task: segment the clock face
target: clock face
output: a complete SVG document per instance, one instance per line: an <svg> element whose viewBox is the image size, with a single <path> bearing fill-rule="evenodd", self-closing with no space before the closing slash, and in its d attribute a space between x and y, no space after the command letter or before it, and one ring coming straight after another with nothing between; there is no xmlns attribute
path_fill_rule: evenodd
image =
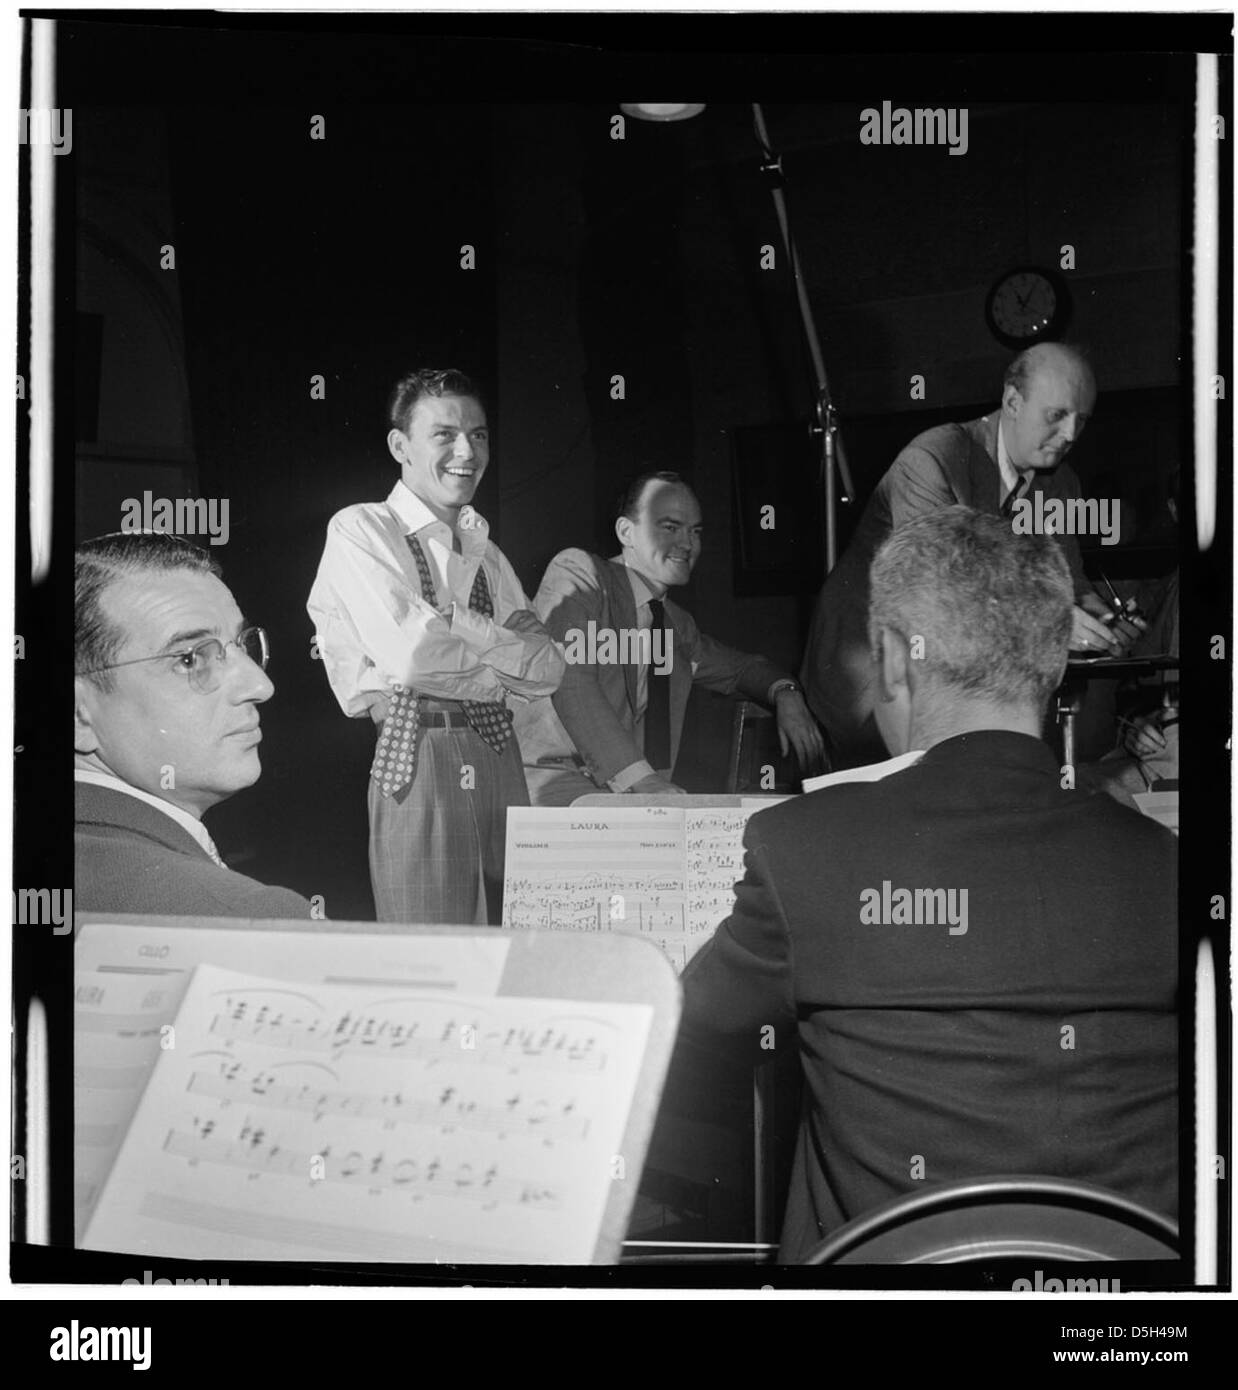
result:
<svg viewBox="0 0 1238 1390"><path fill-rule="evenodd" d="M1045 273L1032 268L1020 268L1002 277L990 292L985 309L990 328L999 340L1013 347L1023 347L1047 337L1054 328L1058 327L1063 316L1063 299L1054 283Z"/></svg>

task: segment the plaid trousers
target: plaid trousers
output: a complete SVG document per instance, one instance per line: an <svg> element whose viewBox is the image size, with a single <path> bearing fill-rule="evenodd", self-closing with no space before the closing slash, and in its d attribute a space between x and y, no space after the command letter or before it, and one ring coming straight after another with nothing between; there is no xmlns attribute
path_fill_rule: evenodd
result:
<svg viewBox="0 0 1238 1390"><path fill-rule="evenodd" d="M374 780L369 781L370 873L378 921L422 925L497 925L501 924L507 806L528 806L529 797L516 738L510 739L502 754L497 754L472 728L422 728L416 768L411 784L391 797L382 797ZM465 776L466 767L474 771L471 779Z"/></svg>

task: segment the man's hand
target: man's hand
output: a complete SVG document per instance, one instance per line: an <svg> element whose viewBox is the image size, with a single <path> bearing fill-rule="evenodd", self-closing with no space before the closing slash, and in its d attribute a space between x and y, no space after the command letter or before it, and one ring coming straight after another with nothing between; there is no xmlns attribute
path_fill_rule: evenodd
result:
<svg viewBox="0 0 1238 1390"><path fill-rule="evenodd" d="M386 720L389 710L390 701L388 696L375 692L370 697L370 702L368 712L375 725L380 727Z"/></svg>
<svg viewBox="0 0 1238 1390"><path fill-rule="evenodd" d="M687 795L684 789L657 774L643 778L627 789L632 794L650 795L673 794Z"/></svg>
<svg viewBox="0 0 1238 1390"><path fill-rule="evenodd" d="M824 743L821 733L802 696L798 691L785 688L777 693L775 700L779 740L782 756L787 756L789 749L793 748L802 771L820 766L824 758Z"/></svg>
<svg viewBox="0 0 1238 1390"><path fill-rule="evenodd" d="M1107 622L1087 611L1084 607L1076 606L1073 611L1073 619L1069 650L1090 655L1120 655L1124 647ZM1112 617L1112 613L1106 613L1106 617Z"/></svg>
<svg viewBox="0 0 1238 1390"><path fill-rule="evenodd" d="M1160 711L1147 715L1141 716L1125 724L1123 742L1128 752L1141 759L1150 758L1164 751L1167 745L1167 740L1160 726Z"/></svg>
<svg viewBox="0 0 1238 1390"><path fill-rule="evenodd" d="M541 635L545 633L545 628L532 610L515 610L507 617L501 625L511 631L532 635Z"/></svg>

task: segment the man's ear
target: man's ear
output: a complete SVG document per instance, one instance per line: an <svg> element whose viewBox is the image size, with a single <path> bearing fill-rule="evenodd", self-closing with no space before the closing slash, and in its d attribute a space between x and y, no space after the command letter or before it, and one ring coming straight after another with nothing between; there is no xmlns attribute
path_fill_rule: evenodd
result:
<svg viewBox="0 0 1238 1390"><path fill-rule="evenodd" d="M75 676L74 687L74 751L79 754L90 754L98 751L99 743L93 724L93 701L94 687L84 678Z"/></svg>
<svg viewBox="0 0 1238 1390"><path fill-rule="evenodd" d="M614 527L615 533L622 548L630 543L633 522L630 517L622 514L615 520Z"/></svg>
<svg viewBox="0 0 1238 1390"><path fill-rule="evenodd" d="M1002 406L1003 412L1012 418L1017 418L1022 404L1022 398L1016 386L1011 383L1006 385L1002 398Z"/></svg>
<svg viewBox="0 0 1238 1390"><path fill-rule="evenodd" d="M387 446L391 455L402 466L406 460L405 452L407 445L407 438L401 430L392 427L386 438Z"/></svg>
<svg viewBox="0 0 1238 1390"><path fill-rule="evenodd" d="M877 667L879 697L884 703L895 699L902 693L911 694L910 654L908 643L902 635L884 627L879 630L875 652Z"/></svg>

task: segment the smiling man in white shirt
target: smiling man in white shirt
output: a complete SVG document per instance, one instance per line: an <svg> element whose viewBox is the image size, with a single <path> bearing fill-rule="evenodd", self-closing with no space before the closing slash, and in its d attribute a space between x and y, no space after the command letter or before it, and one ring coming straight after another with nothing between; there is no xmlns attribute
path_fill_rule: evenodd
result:
<svg viewBox="0 0 1238 1390"><path fill-rule="evenodd" d="M564 673L564 659L532 611L511 566L488 537L488 525L470 504L489 462L490 444L484 408L476 385L459 371L422 369L402 377L391 394L387 445L402 474L385 502L353 505L333 516L308 606L331 687L345 715L372 718L380 731L368 792L371 879L378 919L397 922L478 925L500 921L506 808L529 800L507 703L552 694Z"/></svg>
<svg viewBox="0 0 1238 1390"><path fill-rule="evenodd" d="M270 887L226 868L201 818L206 810L255 782L261 773L259 707L275 689L265 672L268 650L264 630L247 624L210 553L173 535L135 532L110 535L83 543L75 555L75 891L78 910L265 918L309 918L310 903L289 889Z"/></svg>

